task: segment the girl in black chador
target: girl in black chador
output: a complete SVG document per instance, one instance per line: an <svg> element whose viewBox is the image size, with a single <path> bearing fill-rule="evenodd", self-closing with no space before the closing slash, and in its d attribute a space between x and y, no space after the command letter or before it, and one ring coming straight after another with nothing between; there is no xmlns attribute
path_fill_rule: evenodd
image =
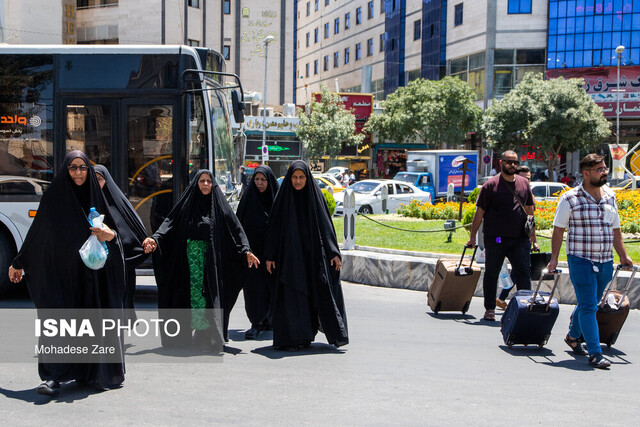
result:
<svg viewBox="0 0 640 427"><path fill-rule="evenodd" d="M314 340L319 329L325 334L328 342L336 346L348 344L347 322L339 276L341 258L333 225L326 202L306 163L302 161L294 161L290 166L275 200L270 214L265 245L266 270L274 276L273 314L274 348L285 350L295 350L308 347Z"/></svg>
<svg viewBox="0 0 640 427"><path fill-rule="evenodd" d="M259 259L263 259L267 225L270 211L279 188L276 177L269 166L263 165L256 168L252 178L238 206L237 215L244 229L254 253ZM254 339L263 331L271 328L270 304L271 300L270 295L271 291L270 280L263 262L258 269L249 269L243 284L243 288L246 312L252 327L245 332L245 339Z"/></svg>
<svg viewBox="0 0 640 427"><path fill-rule="evenodd" d="M191 331L195 330L193 338L203 351L222 351L222 341L227 339L228 314L231 308L225 297L225 288L236 288L237 273L242 267L243 258L249 267L258 267L259 261L251 252L246 236L237 218L208 170L199 170L176 205L154 235L143 242L146 253L156 251L153 257L155 274L158 291L158 305L161 318L177 318L181 320L181 333L175 337L162 335L162 346L186 346L192 343Z"/></svg>
<svg viewBox="0 0 640 427"><path fill-rule="evenodd" d="M136 285L136 275L135 268L143 261L146 256L142 247L142 242L147 235L143 222L127 198L122 192L113 179L105 166L95 164L94 169L99 183L107 202L109 211L114 220L118 230L123 249L125 259L126 279L123 302L127 317L132 320L136 319L134 308L134 297Z"/></svg>
<svg viewBox="0 0 640 427"><path fill-rule="evenodd" d="M16 283L22 279L23 268L26 275L26 283L31 297L37 309L122 309L124 277L124 261L119 237L108 225L117 229L117 224L107 208L107 203L101 191L93 168L87 156L79 151L72 151L65 158L60 170L42 197L37 214L22 246L9 269L10 279ZM35 390L40 394L55 395L60 387L60 382L74 380L82 384L93 384L101 389L118 387L124 380L124 353L121 340L116 339L109 343L115 347L122 363L39 363L39 375L44 382ZM92 270L85 266L78 252L90 234L96 235L98 240L107 242L109 254L105 266L98 270ZM90 228L87 218L91 207L95 207L98 212L105 215L105 225L104 229Z"/></svg>

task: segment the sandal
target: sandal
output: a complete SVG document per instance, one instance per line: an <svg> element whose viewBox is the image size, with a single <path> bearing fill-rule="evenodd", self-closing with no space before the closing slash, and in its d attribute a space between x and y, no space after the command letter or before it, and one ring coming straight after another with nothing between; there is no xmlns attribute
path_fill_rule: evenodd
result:
<svg viewBox="0 0 640 427"><path fill-rule="evenodd" d="M496 320L495 315L495 310L486 310L484 315L483 318L484 320L489 321L494 321Z"/></svg>
<svg viewBox="0 0 640 427"><path fill-rule="evenodd" d="M497 306L503 310L506 310L507 306L507 305L506 301L504 301L498 298L496 298L496 306Z"/></svg>
<svg viewBox="0 0 640 427"><path fill-rule="evenodd" d="M579 339L577 338L573 338L568 334L567 334L564 340L566 344L570 347L571 347L573 353L577 355L587 355L587 353L582 346Z"/></svg>

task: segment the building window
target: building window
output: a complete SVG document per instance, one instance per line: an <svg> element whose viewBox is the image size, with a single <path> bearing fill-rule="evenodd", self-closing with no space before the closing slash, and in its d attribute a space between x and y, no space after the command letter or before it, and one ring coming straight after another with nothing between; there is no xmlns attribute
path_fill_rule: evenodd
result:
<svg viewBox="0 0 640 427"><path fill-rule="evenodd" d="M320 10L319 9L319 0L315 0L314 9L316 11Z"/></svg>
<svg viewBox="0 0 640 427"><path fill-rule="evenodd" d="M306 47L309 47L310 45L310 34L308 31L306 34Z"/></svg>
<svg viewBox="0 0 640 427"><path fill-rule="evenodd" d="M361 43L357 43L355 46L355 58L356 60L360 60L361 58Z"/></svg>
<svg viewBox="0 0 640 427"><path fill-rule="evenodd" d="M329 38L329 23L325 23L324 26L324 37L325 39Z"/></svg>
<svg viewBox="0 0 640 427"><path fill-rule="evenodd" d="M417 20L415 21L414 22L414 33L413 40L419 40L421 37L421 20Z"/></svg>
<svg viewBox="0 0 640 427"><path fill-rule="evenodd" d="M357 7L359 8L356 8L356 25L357 25L361 24L362 20L362 12L361 7Z"/></svg>
<svg viewBox="0 0 640 427"><path fill-rule="evenodd" d="M367 40L367 56L372 56L373 52L373 38L371 38Z"/></svg>
<svg viewBox="0 0 640 427"><path fill-rule="evenodd" d="M336 68L338 68L339 64L339 52L337 51L335 52L334 53L334 63L333 67Z"/></svg>
<svg viewBox="0 0 640 427"><path fill-rule="evenodd" d="M325 0L325 6L329 6L330 4L330 0Z"/></svg>
<svg viewBox="0 0 640 427"><path fill-rule="evenodd" d="M380 12L381 14L385 13L385 0L380 0Z"/></svg>
<svg viewBox="0 0 640 427"><path fill-rule="evenodd" d="M328 71L329 67L329 57L327 54L323 59L323 69L324 71Z"/></svg>
<svg viewBox="0 0 640 427"><path fill-rule="evenodd" d="M462 25L463 21L463 2L459 4L455 5L454 18L454 26L457 26Z"/></svg>
<svg viewBox="0 0 640 427"><path fill-rule="evenodd" d="M339 32L340 25L339 20L339 18L336 18L334 22L334 34L338 34Z"/></svg>
<svg viewBox="0 0 640 427"><path fill-rule="evenodd" d="M320 29L316 28L314 30L314 44L317 43L318 43L319 39L319 30Z"/></svg>
<svg viewBox="0 0 640 427"><path fill-rule="evenodd" d="M373 0L368 2L367 9L368 13L367 14L368 19L372 19L373 18L374 10L374 4Z"/></svg>
<svg viewBox="0 0 640 427"><path fill-rule="evenodd" d="M508 0L508 14L532 14L532 0Z"/></svg>
<svg viewBox="0 0 640 427"><path fill-rule="evenodd" d="M384 45L385 35L386 34L382 33L379 38L379 51L382 52L384 51Z"/></svg>
<svg viewBox="0 0 640 427"><path fill-rule="evenodd" d="M314 75L317 75L318 73L318 60L314 60Z"/></svg>
<svg viewBox="0 0 640 427"><path fill-rule="evenodd" d="M188 6L196 8L199 8L199 0L188 0Z"/></svg>
<svg viewBox="0 0 640 427"><path fill-rule="evenodd" d="M344 51L344 64L348 64L349 62L349 60L350 48L345 48Z"/></svg>
<svg viewBox="0 0 640 427"><path fill-rule="evenodd" d="M231 1L229 0L224 0L223 5L223 13L226 14L231 14Z"/></svg>
<svg viewBox="0 0 640 427"><path fill-rule="evenodd" d="M305 77L310 77L310 65L311 64L307 63L305 69L306 67Z"/></svg>
<svg viewBox="0 0 640 427"><path fill-rule="evenodd" d="M350 14L349 12L345 14L345 30L350 28Z"/></svg>
<svg viewBox="0 0 640 427"><path fill-rule="evenodd" d="M223 55L225 60L230 60L230 45L224 45L223 48Z"/></svg>
<svg viewBox="0 0 640 427"><path fill-rule="evenodd" d="M306 9L306 16L310 16L310 2L307 2Z"/></svg>

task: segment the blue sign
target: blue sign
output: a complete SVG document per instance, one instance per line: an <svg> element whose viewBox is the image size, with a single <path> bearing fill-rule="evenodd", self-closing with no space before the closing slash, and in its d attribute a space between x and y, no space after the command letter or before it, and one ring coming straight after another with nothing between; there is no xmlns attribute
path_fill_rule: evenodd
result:
<svg viewBox="0 0 640 427"><path fill-rule="evenodd" d="M478 158L477 154L467 154L465 155L445 155L439 156L439 165L438 193L446 193L448 184L453 183L455 192L459 192L462 184L462 177L463 173L462 168L463 164L461 160L466 158L474 162L474 164L468 164L465 180L465 192L473 190L477 185L477 164Z"/></svg>

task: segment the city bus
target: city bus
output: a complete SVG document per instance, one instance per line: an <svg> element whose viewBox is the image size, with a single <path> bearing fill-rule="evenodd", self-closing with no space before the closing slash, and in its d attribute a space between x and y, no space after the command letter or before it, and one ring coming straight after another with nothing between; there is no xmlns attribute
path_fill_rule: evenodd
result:
<svg viewBox="0 0 640 427"><path fill-rule="evenodd" d="M224 72L225 64L222 55L210 49L184 46L148 46L0 45L0 292L10 286L7 277L8 266L21 246L36 213L39 200L69 151L78 150L85 152L93 163L105 165L137 211L145 224L148 234L156 230L188 183L190 174L199 169L212 169L223 191L232 185L231 178L234 167L234 152L229 115L229 99L234 99L232 112L237 120L242 120L241 84L238 77Z"/></svg>

